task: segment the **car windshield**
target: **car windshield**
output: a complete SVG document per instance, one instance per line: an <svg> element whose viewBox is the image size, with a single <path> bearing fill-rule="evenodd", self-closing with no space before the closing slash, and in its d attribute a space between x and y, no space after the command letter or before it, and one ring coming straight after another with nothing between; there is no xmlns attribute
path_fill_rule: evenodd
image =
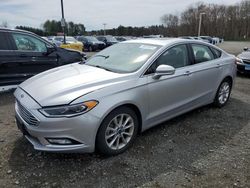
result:
<svg viewBox="0 0 250 188"><path fill-rule="evenodd" d="M134 43L118 43L98 53L90 58L86 63L86 65L93 66L120 73L130 73L135 71L139 69L161 46L157 45L148 44Z"/></svg>
<svg viewBox="0 0 250 188"><path fill-rule="evenodd" d="M63 41L63 37L55 37L54 40L59 41Z"/></svg>
<svg viewBox="0 0 250 188"><path fill-rule="evenodd" d="M94 42L99 42L95 37L89 36L85 38L88 40Z"/></svg>
<svg viewBox="0 0 250 188"><path fill-rule="evenodd" d="M73 37L66 37L66 41L73 42L77 42L77 40Z"/></svg>
<svg viewBox="0 0 250 188"><path fill-rule="evenodd" d="M106 36L107 41L114 42L118 42L115 37L110 36Z"/></svg>

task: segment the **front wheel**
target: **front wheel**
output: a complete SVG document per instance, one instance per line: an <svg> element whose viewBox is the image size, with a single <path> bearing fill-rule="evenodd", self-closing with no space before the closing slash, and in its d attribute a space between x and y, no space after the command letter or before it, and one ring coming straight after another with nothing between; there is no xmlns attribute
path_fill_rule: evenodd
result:
<svg viewBox="0 0 250 188"><path fill-rule="evenodd" d="M232 86L232 84L230 80L229 79L225 79L220 85L217 92L214 102L215 106L219 107L223 107L228 101L230 97Z"/></svg>
<svg viewBox="0 0 250 188"><path fill-rule="evenodd" d="M131 109L127 107L122 107L113 111L106 117L101 125L97 134L96 143L96 147L99 152L106 155L116 155L121 153L128 149L132 144L133 143L138 131L138 119L136 113Z"/></svg>

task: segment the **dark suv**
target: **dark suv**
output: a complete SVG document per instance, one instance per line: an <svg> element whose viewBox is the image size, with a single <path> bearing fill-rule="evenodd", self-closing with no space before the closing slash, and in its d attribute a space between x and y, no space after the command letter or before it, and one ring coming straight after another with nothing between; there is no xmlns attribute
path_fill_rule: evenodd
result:
<svg viewBox="0 0 250 188"><path fill-rule="evenodd" d="M101 41L105 43L107 47L112 45L118 43L118 42L115 37L111 36L112 35L108 35L106 36L97 36L97 38L100 42Z"/></svg>
<svg viewBox="0 0 250 188"><path fill-rule="evenodd" d="M86 58L86 55L77 51L69 50L64 49L57 47L48 41L30 32L20 30L2 29L0 27L0 86L4 86L17 85L34 75L52 68L72 63L81 61Z"/></svg>
<svg viewBox="0 0 250 188"><path fill-rule="evenodd" d="M85 49L86 49L91 52L91 51L95 51L104 49L106 46L107 45L103 42L96 39L95 37L91 36L77 36L76 39L77 40L83 43Z"/></svg>

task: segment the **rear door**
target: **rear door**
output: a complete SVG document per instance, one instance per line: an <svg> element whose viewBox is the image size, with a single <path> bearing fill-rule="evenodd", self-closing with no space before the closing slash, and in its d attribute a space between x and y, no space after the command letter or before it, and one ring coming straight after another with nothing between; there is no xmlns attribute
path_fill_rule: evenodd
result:
<svg viewBox="0 0 250 188"><path fill-rule="evenodd" d="M12 45L13 45L15 50L16 62L18 65L18 72L21 76L22 74L23 80L24 80L36 74L55 67L58 66L58 58L56 53L47 54L47 47L52 45L37 37L33 35L24 33L14 32L13 34L12 32L10 37Z"/></svg>
<svg viewBox="0 0 250 188"><path fill-rule="evenodd" d="M16 62L16 58L14 50L11 45L11 44L8 31L0 31L0 75L0 86L15 85L17 85L20 81L20 76L18 72L18 65Z"/></svg>
<svg viewBox="0 0 250 188"><path fill-rule="evenodd" d="M191 54L193 58L193 64L191 67L192 69L190 70L192 78L193 86L193 94L195 99L201 104L205 104L213 101L214 93L215 93L219 84L220 78L221 73L222 75L222 66L220 63L221 60L214 53L209 46L201 44L196 43L198 44L193 43L195 44L190 44L190 48Z"/></svg>

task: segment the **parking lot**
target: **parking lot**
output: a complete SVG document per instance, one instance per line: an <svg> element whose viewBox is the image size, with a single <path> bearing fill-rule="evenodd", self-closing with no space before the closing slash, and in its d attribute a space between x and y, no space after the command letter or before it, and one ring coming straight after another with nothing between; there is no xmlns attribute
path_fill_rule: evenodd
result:
<svg viewBox="0 0 250 188"><path fill-rule="evenodd" d="M238 76L235 82L230 102L223 108L219 109L210 105L200 108L155 127L141 134L137 139L133 147L124 153L118 156L108 158L97 154L62 154L48 153L35 151L22 135L15 125L14 112L14 99L12 92L0 93L0 183L1 187L175 187L250 187L250 81L250 77L246 76ZM238 42L224 42L220 47L235 55L241 52L244 46L250 46L250 43Z"/></svg>

